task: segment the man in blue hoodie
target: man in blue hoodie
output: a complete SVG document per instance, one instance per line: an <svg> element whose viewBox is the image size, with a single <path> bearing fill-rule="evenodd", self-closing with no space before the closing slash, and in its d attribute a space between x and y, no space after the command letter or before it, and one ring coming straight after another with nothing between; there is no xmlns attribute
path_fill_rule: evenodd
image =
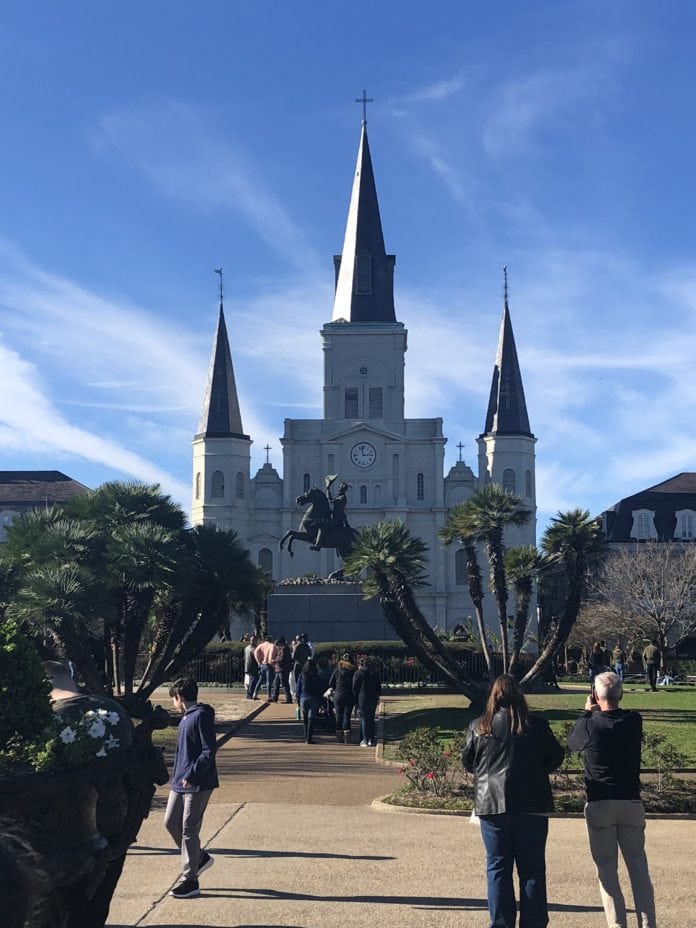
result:
<svg viewBox="0 0 696 928"><path fill-rule="evenodd" d="M219 786L215 760L216 744L214 725L214 711L212 707L198 702L198 686L192 678L175 680L169 691L174 707L183 717L180 722L171 781L171 790L163 823L181 850L183 880L170 892L171 896L181 899L200 896L198 876L215 862L207 852L201 852L200 831L204 813L213 789Z"/></svg>

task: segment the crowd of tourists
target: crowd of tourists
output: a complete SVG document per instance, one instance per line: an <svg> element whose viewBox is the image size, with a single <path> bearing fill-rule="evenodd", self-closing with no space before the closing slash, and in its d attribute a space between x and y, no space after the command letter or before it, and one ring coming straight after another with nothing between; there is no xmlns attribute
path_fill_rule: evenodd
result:
<svg viewBox="0 0 696 928"><path fill-rule="evenodd" d="M565 748L555 737L547 721L530 713L523 693L513 676L502 674L491 686L484 713L470 724L462 751L462 763L474 778L474 817L478 820L486 855L487 897L491 928L515 928L519 906L519 928L545 928L548 922L545 851L553 802L549 774L563 763ZM609 928L627 928L627 907L618 872L619 850L627 869L639 928L656 928L654 895L645 850L645 811L640 792L642 718L638 712L619 708L624 689L620 676L612 671L596 673L582 713L569 734L567 748L584 756L586 800L585 816L590 852L597 871L601 899ZM350 743L352 712L358 706L362 746L375 743L374 716L380 696L379 674L362 658L356 666L349 652L342 655L327 678L304 635L299 635L291 647L282 639L248 643L258 665L258 674L250 673L246 695L253 700L262 677L268 698L278 700L281 688L291 702L290 676L294 677L294 692L302 717L305 740L312 744L317 710L324 701L332 700L337 740ZM170 893L174 898L187 899L200 895L199 876L214 864L214 858L201 848L200 833L204 814L213 790L218 787L214 709L198 700L198 686L192 678L177 679L169 690L174 709L181 714L164 824L181 854L182 879ZM65 667L50 663L45 668L52 681L54 710L64 711L82 698ZM124 723L124 744L132 727L118 705L108 700L115 722ZM515 900L514 871L519 881L519 901ZM117 862L116 880L126 853Z"/></svg>

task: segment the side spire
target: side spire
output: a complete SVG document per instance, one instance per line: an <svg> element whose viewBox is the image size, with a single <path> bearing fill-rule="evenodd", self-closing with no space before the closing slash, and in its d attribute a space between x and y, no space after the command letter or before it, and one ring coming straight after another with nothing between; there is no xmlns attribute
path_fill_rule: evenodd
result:
<svg viewBox="0 0 696 928"><path fill-rule="evenodd" d="M197 437L234 437L248 439L243 430L223 305L223 288L222 267L213 271L219 275L220 299L218 323L212 350L205 396L199 424Z"/></svg>
<svg viewBox="0 0 696 928"><path fill-rule="evenodd" d="M508 284L507 267L504 267L504 311L500 330L496 360L493 375L485 426L484 434L531 435L521 374L510 316L508 301Z"/></svg>
<svg viewBox="0 0 696 928"><path fill-rule="evenodd" d="M342 254L334 257L336 273L336 287L332 321L359 322L395 322L393 283L395 256L386 254L367 133L365 107L368 100L364 91L363 98L356 101L363 104L363 122Z"/></svg>

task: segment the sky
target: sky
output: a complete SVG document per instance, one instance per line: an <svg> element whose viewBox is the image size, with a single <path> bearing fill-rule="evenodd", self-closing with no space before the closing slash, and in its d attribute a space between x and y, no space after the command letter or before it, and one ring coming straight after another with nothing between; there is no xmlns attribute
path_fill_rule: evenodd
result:
<svg viewBox="0 0 696 928"><path fill-rule="evenodd" d="M218 307L216 267L224 267L226 313L244 428L253 439L252 475L266 457L282 472L283 419L321 417L323 364L319 330L332 317L333 255L341 250L360 130L362 90L369 95L368 130L387 250L396 254L395 311L410 333L406 372L407 416L444 418L447 469L462 454L476 472L476 437L483 428L502 309L502 266L509 268L510 307L536 448L539 527L558 511L580 506L596 514L626 496L696 466L696 244L693 89L696 84L696 5L686 0L548 0L424 3L413 0L354 0L351 4L165 0L119 3L25 0L0 6L0 469L59 469L91 487L115 478L157 482L188 510L191 502L191 445L201 408Z"/></svg>

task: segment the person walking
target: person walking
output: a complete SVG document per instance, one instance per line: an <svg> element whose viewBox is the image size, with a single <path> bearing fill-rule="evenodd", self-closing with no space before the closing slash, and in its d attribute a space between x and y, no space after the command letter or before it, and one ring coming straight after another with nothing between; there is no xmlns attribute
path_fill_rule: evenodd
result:
<svg viewBox="0 0 696 928"><path fill-rule="evenodd" d="M353 678L353 696L358 707L360 722L361 747L372 746L376 745L375 726L375 715L381 694L381 684L379 674L371 663L365 658L359 658L358 669Z"/></svg>
<svg viewBox="0 0 696 928"><path fill-rule="evenodd" d="M595 677L593 693L587 697L582 717L577 721L568 738L571 751L582 752L584 757L586 797L585 816L591 854L597 869L601 898L609 928L627 928L626 903L618 880L618 853L620 849L628 872L639 928L656 928L654 895L645 852L645 812L640 793L640 773L642 730L642 718L637 711L619 709L624 687L616 674L606 672Z"/></svg>
<svg viewBox="0 0 696 928"><path fill-rule="evenodd" d="M293 702L289 684L290 673L292 666L292 658L290 649L284 637L279 637L275 643L275 652L272 665L274 674L271 697L272 702L277 702L279 697L281 686L285 694L285 702L289 704Z"/></svg>
<svg viewBox="0 0 696 928"><path fill-rule="evenodd" d="M312 655L311 650L307 642L307 634L301 634L297 636L297 640L292 650L293 675L295 686L295 696L299 705L299 697L297 693L298 682L306 663Z"/></svg>
<svg viewBox="0 0 696 928"><path fill-rule="evenodd" d="M317 712L321 704L325 687L324 682L319 674L315 659L309 658L306 662L301 673L297 678L297 698L302 714L305 743L314 745L313 735L315 727Z"/></svg>
<svg viewBox="0 0 696 928"><path fill-rule="evenodd" d="M259 667L259 673L253 694L253 698L256 699L261 686L265 687L267 698L270 702L274 675L272 664L275 658L276 647L271 636L267 634L263 642L258 645L253 653Z"/></svg>
<svg viewBox="0 0 696 928"><path fill-rule="evenodd" d="M246 694L247 699L254 699L257 681L259 676L259 665L255 657L254 652L258 644L258 640L256 636L252 635L244 650L244 667Z"/></svg>
<svg viewBox="0 0 696 928"><path fill-rule="evenodd" d="M354 701L352 684L356 668L352 661L351 653L346 652L342 656L334 670L329 682L329 689L333 691L333 701L335 713L335 727L337 740L341 743L351 743L351 717Z"/></svg>
<svg viewBox="0 0 696 928"><path fill-rule="evenodd" d="M624 651L618 642L612 653L612 659L614 671L618 678L623 683L625 673L626 657L625 651Z"/></svg>
<svg viewBox="0 0 696 928"><path fill-rule="evenodd" d="M644 650L642 655L643 663L647 681L652 691L656 691L657 677L661 662L661 652L659 646L659 642L654 638L649 645Z"/></svg>
<svg viewBox="0 0 696 928"><path fill-rule="evenodd" d="M545 720L529 714L526 700L514 677L504 673L492 683L484 714L469 725L461 758L465 768L474 775L475 787L474 810L478 817L487 860L488 905L491 928L515 928L516 918L513 871L516 866L520 887L520 928L544 928L548 923L545 853L548 830L548 814L554 810L549 774L562 764L565 753Z"/></svg>
<svg viewBox="0 0 696 928"><path fill-rule="evenodd" d="M606 669L606 665L605 652L600 641L596 641L593 645L589 658L588 667L589 682L592 683L596 675L602 672Z"/></svg>
<svg viewBox="0 0 696 928"><path fill-rule="evenodd" d="M201 873L213 865L214 861L210 854L200 849L200 831L205 811L213 790L219 786L215 757L216 745L213 707L198 702L198 685L192 678L180 678L173 683L169 691L175 709L183 715L179 725L169 797L163 824L181 851L182 880L169 894L175 898L182 899L200 896L198 879Z"/></svg>

